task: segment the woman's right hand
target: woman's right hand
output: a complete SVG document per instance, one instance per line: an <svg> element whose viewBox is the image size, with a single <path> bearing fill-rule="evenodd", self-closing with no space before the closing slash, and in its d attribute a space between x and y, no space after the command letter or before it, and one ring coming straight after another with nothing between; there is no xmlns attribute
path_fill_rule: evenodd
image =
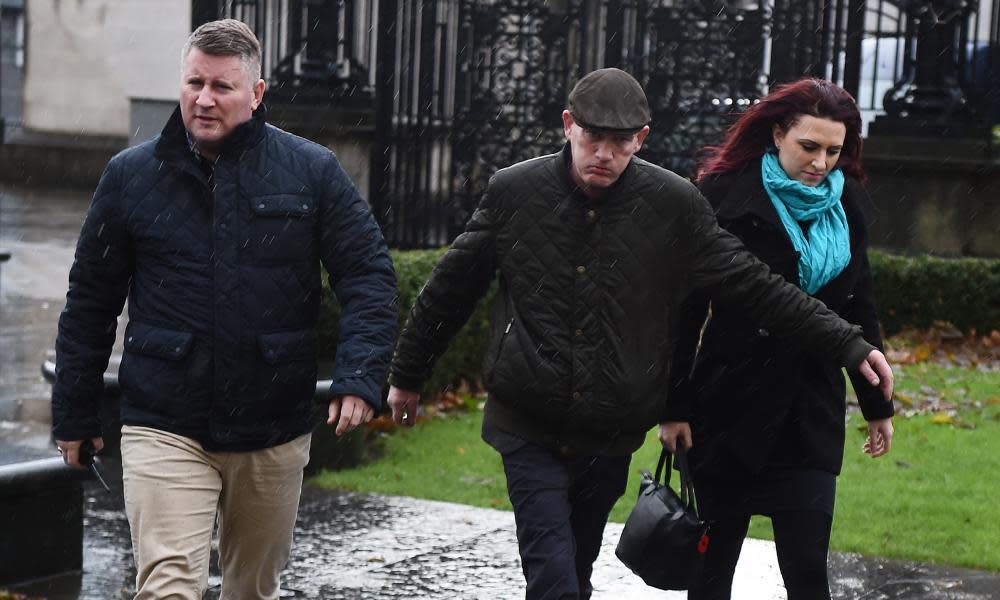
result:
<svg viewBox="0 0 1000 600"><path fill-rule="evenodd" d="M676 444L678 440L682 441L685 450L689 449L693 446L691 428L689 422L677 422L669 421L660 424L658 436L663 446L668 449L671 453L676 453Z"/></svg>

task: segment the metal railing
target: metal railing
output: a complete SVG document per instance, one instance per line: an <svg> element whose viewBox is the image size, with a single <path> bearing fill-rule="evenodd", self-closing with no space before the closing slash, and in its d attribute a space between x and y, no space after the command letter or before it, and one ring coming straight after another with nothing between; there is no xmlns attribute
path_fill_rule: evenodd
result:
<svg viewBox="0 0 1000 600"><path fill-rule="evenodd" d="M922 66L930 69L934 85L963 104L959 114L951 115L989 126L1000 121L1000 0L955 0L935 1L867 0L857 98L867 123L876 116L886 114L885 99L890 98L890 109L893 96L910 92L906 85L914 83ZM919 52L918 38L922 19L925 32L933 28L949 28L931 60L946 60L954 65L954 77L948 81L940 80L948 71L939 64L930 64Z"/></svg>
<svg viewBox="0 0 1000 600"><path fill-rule="evenodd" d="M582 74L601 66L618 66L633 73L646 88L653 114L652 131L641 156L683 174L692 174L698 149L719 140L734 111L748 106L776 84L808 75L830 79L856 95L866 123L884 112L883 99L951 94L946 84L907 86L930 72L916 38L932 30L940 39L935 47L954 53L955 87L962 92L962 119L991 124L999 121L998 0L837 0L193 0L194 24L222 16L239 18L254 26L265 47L264 69L273 93L298 103L363 106L375 110L376 134L372 158L373 205L390 243L398 247L427 247L449 243L462 228L494 171L518 161L559 149L563 139L559 116L572 85ZM955 22L954 39L942 35L941 22Z"/></svg>
<svg viewBox="0 0 1000 600"><path fill-rule="evenodd" d="M339 105L370 106L374 100L375 76L375 55L378 27L378 0L192 0L192 27L214 19L231 18L240 20L252 27L263 45L262 75L268 83L270 98L280 101L294 99L301 102Z"/></svg>

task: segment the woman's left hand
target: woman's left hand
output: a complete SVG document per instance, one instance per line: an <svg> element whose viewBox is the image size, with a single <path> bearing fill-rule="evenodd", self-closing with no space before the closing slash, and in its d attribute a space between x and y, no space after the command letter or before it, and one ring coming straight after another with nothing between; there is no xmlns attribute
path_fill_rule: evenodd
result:
<svg viewBox="0 0 1000 600"><path fill-rule="evenodd" d="M863 447L864 452L869 454L874 458L887 454L890 450L894 430L891 418L868 421L868 436Z"/></svg>

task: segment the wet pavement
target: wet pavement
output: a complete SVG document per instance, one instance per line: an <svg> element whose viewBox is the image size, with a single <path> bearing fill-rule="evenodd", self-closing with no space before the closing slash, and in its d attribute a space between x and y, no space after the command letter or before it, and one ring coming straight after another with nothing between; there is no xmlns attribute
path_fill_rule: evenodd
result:
<svg viewBox="0 0 1000 600"><path fill-rule="evenodd" d="M327 490L305 486L291 559L283 575L283 597L335 599L454 598L522 598L524 590L511 513L438 502ZM49 452L49 387L40 374L41 361L51 352L76 238L89 200L90 192L37 190L0 185L0 247L11 250L14 258L0 266L0 464L22 452ZM114 494L108 494L94 482L85 485L84 572L10 588L51 600L108 600L132 597L134 578L127 521L124 516L119 463L108 458L104 463ZM936 567L835 553L830 559L831 585L835 599L1000 600L1000 574ZM610 524L594 572L595 600L626 599L682 599L685 593L651 590L617 561L613 553L622 525ZM785 598L772 543L747 539L734 583L734 599L771 600ZM219 579L213 558L208 599L218 599Z"/></svg>
<svg viewBox="0 0 1000 600"><path fill-rule="evenodd" d="M524 587L517 551L512 513L441 502L336 491L306 485L303 492L291 560L282 575L282 598L345 600L408 599L523 599ZM134 570L130 556L128 525L124 515L119 462L107 458L104 465L112 495L93 483L85 484L84 572L9 589L53 600L106 600L130 598L134 592ZM960 569L942 568L836 553L830 559L831 585L834 599L989 600L1000 598L1000 575ZM609 523L594 575L594 600L645 599L681 600L685 593L650 589L616 560L614 550L622 525ZM772 542L747 539L737 571L733 599L772 600L785 598ZM207 600L218 599L220 581L213 552Z"/></svg>
<svg viewBox="0 0 1000 600"><path fill-rule="evenodd" d="M0 267L0 398L0 433L13 427L12 423L46 422L50 420L48 403L49 387L41 376L40 365L53 347L58 316L64 304L68 277L76 240L91 195L87 192L64 190L40 190L0 184L0 247L10 251L12 258Z"/></svg>

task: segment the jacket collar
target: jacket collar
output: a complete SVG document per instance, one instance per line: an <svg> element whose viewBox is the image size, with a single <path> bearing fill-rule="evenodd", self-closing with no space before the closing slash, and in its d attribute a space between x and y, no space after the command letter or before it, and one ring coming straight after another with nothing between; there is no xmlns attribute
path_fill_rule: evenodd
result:
<svg viewBox="0 0 1000 600"><path fill-rule="evenodd" d="M603 203L617 195L624 188L625 182L631 175L635 168L635 157L633 156L629 163L619 177L606 191L598 200L591 200L585 196L571 176L571 171L573 159L570 145L567 141L558 155L563 159L556 162L559 179L567 189L571 190L582 199L588 202Z"/></svg>
<svg viewBox="0 0 1000 600"><path fill-rule="evenodd" d="M160 137L155 147L154 154L158 159L175 159L195 156L191 149L188 134L183 122L179 105L174 111L161 132ZM251 119L239 125L225 141L219 152L219 158L237 154L256 145L263 137L266 125L267 109L262 102L253 113Z"/></svg>
<svg viewBox="0 0 1000 600"><path fill-rule="evenodd" d="M783 230L784 226L764 187L761 172L761 159L755 159L736 171L711 177L702 185L711 186L717 183L724 186L726 192L714 207L717 216L731 221L749 214Z"/></svg>

